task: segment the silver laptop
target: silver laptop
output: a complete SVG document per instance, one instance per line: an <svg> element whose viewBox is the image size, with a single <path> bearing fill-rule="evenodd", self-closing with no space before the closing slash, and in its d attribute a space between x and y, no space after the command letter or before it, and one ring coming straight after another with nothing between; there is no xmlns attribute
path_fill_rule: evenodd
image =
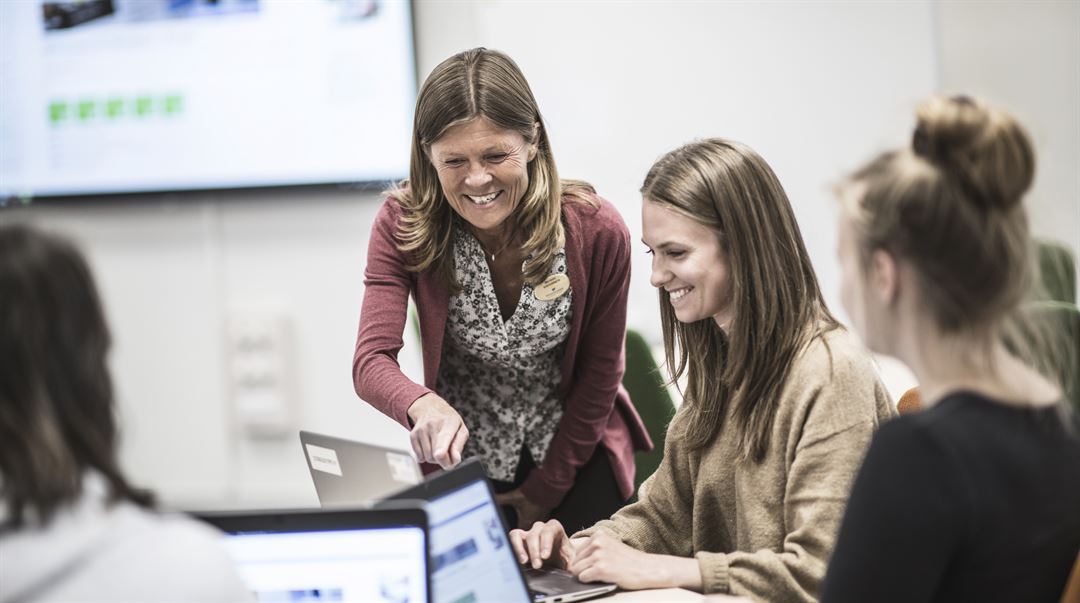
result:
<svg viewBox="0 0 1080 603"><path fill-rule="evenodd" d="M342 505L351 506L380 500L392 493L422 481L422 473L415 459L409 452L307 431L299 431L300 440L314 485L321 505L327 507Z"/></svg>
<svg viewBox="0 0 1080 603"><path fill-rule="evenodd" d="M558 569L525 570L524 575L509 543L506 526L481 463L471 458L450 470L433 475L420 484L394 494L390 501L414 499L427 501L432 542L433 593L436 603L445 603L462 600L561 603L586 599L606 594L616 589L614 584L581 582L570 573Z"/></svg>
<svg viewBox="0 0 1080 603"><path fill-rule="evenodd" d="M431 535L433 596L435 603L451 603L461 601L479 601L563 603L596 597L616 590L616 585L602 583L584 583L563 570L522 568L513 553L508 540L506 525L480 462L471 458L453 469L436 474L422 482L418 466L413 486L393 488L394 483L404 480L386 477L389 470L381 460L390 449L354 441L301 431L301 438L319 500L324 507L346 506L371 502L374 493L390 488L387 504L412 499L427 501Z"/></svg>
<svg viewBox="0 0 1080 603"><path fill-rule="evenodd" d="M260 602L358 601L385 601L423 603L431 602L430 558L427 515L420 501L400 501L394 508L284 511L262 511L196 514L198 518L223 531L223 545L234 561L241 578Z"/></svg>

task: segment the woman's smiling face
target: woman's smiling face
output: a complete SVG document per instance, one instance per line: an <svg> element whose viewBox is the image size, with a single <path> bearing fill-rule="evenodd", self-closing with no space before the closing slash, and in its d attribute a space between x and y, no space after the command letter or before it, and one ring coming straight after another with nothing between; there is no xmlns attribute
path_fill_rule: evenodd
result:
<svg viewBox="0 0 1080 603"><path fill-rule="evenodd" d="M677 319L685 324L712 317L725 330L730 323L732 294L728 262L717 235L712 229L681 214L662 204L651 201L646 198L642 207L643 241L653 256L650 281L653 286L664 289Z"/></svg>
<svg viewBox="0 0 1080 603"><path fill-rule="evenodd" d="M512 213L523 197L529 183L527 166L537 155L537 146L526 141L522 135L513 130L500 128L482 116L449 128L444 135L429 145L429 158L437 173L444 194L454 211L477 230L491 234L500 234L505 221Z"/></svg>

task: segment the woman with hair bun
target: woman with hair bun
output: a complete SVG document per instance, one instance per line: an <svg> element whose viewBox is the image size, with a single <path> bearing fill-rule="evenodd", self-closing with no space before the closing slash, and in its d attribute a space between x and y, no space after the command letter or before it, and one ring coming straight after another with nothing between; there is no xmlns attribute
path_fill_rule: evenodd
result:
<svg viewBox="0 0 1080 603"><path fill-rule="evenodd" d="M365 272L365 290L353 365L354 388L360 397L410 430L411 447L427 469L454 467L464 457L480 458L513 525L528 526L552 516L580 528L616 511L634 493L634 450L652 449L651 441L621 382L630 266L630 233L616 210L586 183L559 179L547 130L527 80L510 56L478 47L455 55L436 66L419 91L415 114L409 180L390 193L372 228ZM397 363L410 294L417 304L425 375L421 385L406 378Z"/></svg>
<svg viewBox="0 0 1080 603"><path fill-rule="evenodd" d="M843 275L843 301L869 348L902 359L917 375L925 411L890 422L878 432L854 486L825 583L824 602L1058 601L1080 546L1080 441L1059 387L1009 351L1002 338L1030 284L1030 240L1022 198L1034 179L1035 156L1027 133L1010 115L968 97L932 98L921 106L911 147L882 154L854 173L838 189L841 205L838 246Z"/></svg>

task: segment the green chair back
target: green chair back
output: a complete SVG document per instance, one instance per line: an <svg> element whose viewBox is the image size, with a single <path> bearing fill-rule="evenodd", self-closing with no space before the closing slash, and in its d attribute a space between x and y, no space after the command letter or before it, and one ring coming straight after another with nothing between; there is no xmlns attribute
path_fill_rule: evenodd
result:
<svg viewBox="0 0 1080 603"><path fill-rule="evenodd" d="M1060 301L1076 304L1076 279L1077 275L1073 253L1069 248L1059 243L1043 240L1036 242L1038 259L1039 271L1036 285L1035 298Z"/></svg>
<svg viewBox="0 0 1080 603"><path fill-rule="evenodd" d="M636 468L635 487L635 497L641 483L656 471L662 461L667 427L675 412L675 407L665 385L658 366L646 341L637 331L627 330L625 346L626 363L623 383L654 444L654 449L647 452L636 452L635 457Z"/></svg>
<svg viewBox="0 0 1080 603"><path fill-rule="evenodd" d="M1022 308L1026 321L1019 333L1026 347L1018 351L1024 356L1032 355L1033 364L1046 375L1060 383L1065 397L1076 411L1080 414L1080 309L1072 303L1057 301L1038 300L1025 303ZM1008 337L1005 342L1016 352L1018 347L1010 344Z"/></svg>

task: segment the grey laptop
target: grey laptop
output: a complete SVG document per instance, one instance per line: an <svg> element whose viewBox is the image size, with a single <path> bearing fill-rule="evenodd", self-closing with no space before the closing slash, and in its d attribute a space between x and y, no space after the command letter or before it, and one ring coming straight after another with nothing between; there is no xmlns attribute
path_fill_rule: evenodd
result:
<svg viewBox="0 0 1080 603"><path fill-rule="evenodd" d="M324 507L343 505L350 506L377 501L392 493L422 481L422 474L416 460L409 452L307 431L299 431L300 440L320 503Z"/></svg>
<svg viewBox="0 0 1080 603"><path fill-rule="evenodd" d="M394 508L281 511L259 511L197 514L198 518L223 531L223 546L232 558L242 579L260 602L357 601L385 601L423 603L431 601L430 562L427 515L421 501L400 501Z"/></svg>
<svg viewBox="0 0 1080 603"><path fill-rule="evenodd" d="M394 494L389 502L411 499L426 500L432 539L433 592L436 603L445 603L462 600L561 603L586 599L606 594L616 589L616 585L603 583L583 583L567 572L555 569L523 570L511 549L504 521L481 463L471 458L450 470L435 474L422 483Z"/></svg>
<svg viewBox="0 0 1080 603"><path fill-rule="evenodd" d="M564 571L552 569L535 570L522 568L511 550L504 521L481 463L473 458L455 468L435 474L423 482L417 467L416 485L394 488L394 483L405 480L388 479L383 457L392 450L364 443L302 431L301 438L320 503L325 507L362 504L372 501L374 493L390 488L387 505L402 500L427 500L431 536L433 597L434 603L454 603L460 601L478 601L563 603L591 598L616 590L616 585L601 583L583 583Z"/></svg>

